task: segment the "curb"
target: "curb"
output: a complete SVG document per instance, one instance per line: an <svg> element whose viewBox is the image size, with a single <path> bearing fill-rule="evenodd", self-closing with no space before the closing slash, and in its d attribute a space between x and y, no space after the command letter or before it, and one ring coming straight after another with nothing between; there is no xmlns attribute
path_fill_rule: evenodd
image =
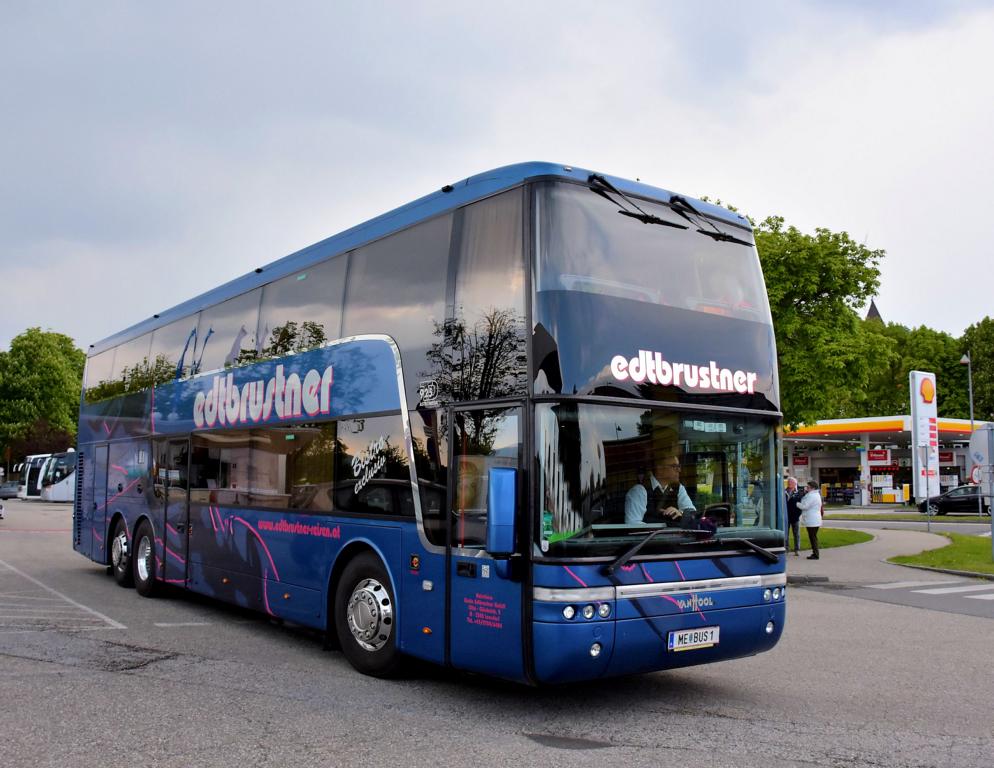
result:
<svg viewBox="0 0 994 768"><path fill-rule="evenodd" d="M994 574L938 568L933 567L892 562L884 560L883 562L892 565L937 573L946 574L991 581L994 581Z"/></svg>
<svg viewBox="0 0 994 768"><path fill-rule="evenodd" d="M787 585L800 585L816 583L826 583L830 581L829 577L825 576L809 575L787 575Z"/></svg>

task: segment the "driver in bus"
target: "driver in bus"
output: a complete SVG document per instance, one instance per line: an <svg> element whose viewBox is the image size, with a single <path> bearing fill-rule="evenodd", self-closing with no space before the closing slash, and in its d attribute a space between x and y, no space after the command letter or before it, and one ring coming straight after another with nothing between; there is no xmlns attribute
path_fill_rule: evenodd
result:
<svg viewBox="0 0 994 768"><path fill-rule="evenodd" d="M643 522L664 522L670 526L680 526L687 517L689 527L694 527L695 523L696 509L680 479L680 461L678 456L671 454L665 454L655 462L655 473L649 473L647 478L644 468L640 467L637 473L638 481L627 492L625 500L625 524L636 525Z"/></svg>

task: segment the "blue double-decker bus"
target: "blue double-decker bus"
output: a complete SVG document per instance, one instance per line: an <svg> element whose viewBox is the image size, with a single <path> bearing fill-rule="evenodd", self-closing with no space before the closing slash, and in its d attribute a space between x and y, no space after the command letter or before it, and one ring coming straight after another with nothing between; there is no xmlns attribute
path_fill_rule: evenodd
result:
<svg viewBox="0 0 994 768"><path fill-rule="evenodd" d="M785 575L776 351L768 302L749 221L731 211L649 186L554 163L526 163L470 177L191 299L90 347L80 413L74 547L145 597L172 585L323 631L360 672L388 677L407 656L536 685L652 671L746 656L772 648L784 628Z"/></svg>

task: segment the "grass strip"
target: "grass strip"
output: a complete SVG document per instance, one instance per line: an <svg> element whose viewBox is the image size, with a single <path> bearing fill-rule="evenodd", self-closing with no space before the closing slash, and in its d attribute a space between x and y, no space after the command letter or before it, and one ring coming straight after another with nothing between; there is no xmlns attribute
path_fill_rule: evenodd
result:
<svg viewBox="0 0 994 768"><path fill-rule="evenodd" d="M994 574L994 558L993 560L991 538L944 532L940 534L950 539L950 544L939 549L931 550L914 555L897 556L890 558L890 562L899 564L916 565L960 571Z"/></svg>
<svg viewBox="0 0 994 768"><path fill-rule="evenodd" d="M866 532L835 528L827 528L823 526L819 531L818 537L820 550L851 545L865 542L870 540L874 537ZM811 550L810 542L806 528L801 526L801 550Z"/></svg>

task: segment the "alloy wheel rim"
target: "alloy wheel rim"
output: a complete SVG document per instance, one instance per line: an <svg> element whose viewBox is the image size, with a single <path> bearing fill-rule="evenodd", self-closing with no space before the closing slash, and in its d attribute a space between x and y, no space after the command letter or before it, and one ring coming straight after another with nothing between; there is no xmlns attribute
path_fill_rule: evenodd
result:
<svg viewBox="0 0 994 768"><path fill-rule="evenodd" d="M125 562L127 550L127 536L122 530L113 540L111 547L111 553L112 563L114 567L120 569Z"/></svg>
<svg viewBox="0 0 994 768"><path fill-rule="evenodd" d="M149 579L151 572L151 554L152 550L151 543L147 536L143 536L139 543L137 555L137 569L139 578L144 582Z"/></svg>
<svg viewBox="0 0 994 768"><path fill-rule="evenodd" d="M384 647L389 640L392 631L393 617L392 602L385 587L375 579L368 578L360 581L354 589L347 605L347 620L349 629L357 644L366 651L374 652Z"/></svg>

